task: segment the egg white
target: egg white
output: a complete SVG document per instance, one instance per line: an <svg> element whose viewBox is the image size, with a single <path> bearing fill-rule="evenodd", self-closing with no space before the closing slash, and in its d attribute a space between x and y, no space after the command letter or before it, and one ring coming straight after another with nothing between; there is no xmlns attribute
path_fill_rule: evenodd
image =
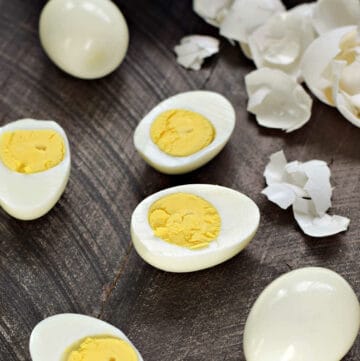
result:
<svg viewBox="0 0 360 361"><path fill-rule="evenodd" d="M359 331L360 321L360 311L359 302L351 286L338 274L328 269L315 267L308 267L289 272L272 282L260 295L252 307L245 326L243 343L246 361L310 360L323 361L340 361L352 346Z"/></svg>
<svg viewBox="0 0 360 361"><path fill-rule="evenodd" d="M0 129L0 138L4 132L19 130L30 130L47 129L56 131L61 135L64 141L65 149L65 154L64 158L57 166L45 171L29 174L18 173L5 166L0 159L0 206L10 215L18 219L25 220L32 220L40 217L47 213L56 203L59 199L64 191L69 178L71 165L70 146L66 135L63 129L54 121L44 121L29 119L23 119L8 124Z"/></svg>
<svg viewBox="0 0 360 361"><path fill-rule="evenodd" d="M174 187L158 192L146 198L137 206L132 215L131 222L131 235L134 246L139 255L148 263L161 270L173 272L190 272L212 267L229 259L234 256L247 246L256 233L260 219L260 214L257 205L249 198L240 192L221 186L205 184L192 184ZM174 193L190 193L201 197L212 204L217 210L221 218L221 229L217 239L213 241L205 248L194 250L171 244L155 236L153 231L148 221L148 212L152 204L160 198Z"/></svg>
<svg viewBox="0 0 360 361"><path fill-rule="evenodd" d="M86 337L101 336L110 336L122 339L130 344L134 349L138 357L138 361L144 361L139 352L132 343L121 330L110 324L101 320L89 316L78 314L65 313L49 317L38 323L31 333L29 345L30 353L32 361L63 361L64 354L69 348Z"/></svg>
<svg viewBox="0 0 360 361"><path fill-rule="evenodd" d="M117 68L123 60L127 51L129 40L128 28L124 17L119 9L112 1L106 0L49 0L45 6L40 16L39 27L40 41L46 53L55 64L64 71L76 77L84 79L93 79L105 76Z"/></svg>
<svg viewBox="0 0 360 361"><path fill-rule="evenodd" d="M176 95L165 100L152 109L140 122L137 127L134 134L134 143L135 147L145 161L160 172L168 174L182 174L197 169L211 160L221 151L229 139L234 129L235 123L235 112L230 102L224 97L218 93L207 91L191 91ZM212 143L199 151L191 155L183 157L177 157L169 155L164 152L152 141L150 133L151 126L154 120L162 113L171 109L184 109L199 113L208 119L215 129L215 137Z"/></svg>

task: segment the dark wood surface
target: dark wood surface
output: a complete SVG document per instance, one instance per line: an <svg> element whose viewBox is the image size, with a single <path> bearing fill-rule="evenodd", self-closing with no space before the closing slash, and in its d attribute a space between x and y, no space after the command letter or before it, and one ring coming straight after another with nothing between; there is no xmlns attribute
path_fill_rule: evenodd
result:
<svg viewBox="0 0 360 361"><path fill-rule="evenodd" d="M66 129L72 148L72 171L69 184L61 200L50 213L38 220L30 222L16 221L0 210L0 361L29 361L28 339L33 327L45 317L61 312L76 312L96 316L121 328L135 343L146 361L221 361L244 360L242 341L244 324L251 306L264 287L275 278L291 269L307 266L325 266L337 271L349 281L359 296L360 222L360 130L345 120L337 111L315 101L311 121L303 128L290 134L260 128L245 110L247 100L244 88L244 75L255 67L224 39L221 50L200 72L185 71L176 64L172 49L183 35L195 33L216 35L217 31L205 23L192 12L190 1L143 0L117 1L129 22L131 38L130 48L125 61L115 73L101 80L85 81L75 79L58 70L43 53L38 41L37 22L44 0L0 0L0 125L24 117L56 120ZM247 249L226 263L208 270L190 274L172 274L159 271L144 263L137 255L130 243L129 224L133 208L147 195L173 185L199 182L221 184L244 192L257 202L262 213L261 225L257 235ZM168 176L160 174L145 164L135 152L132 141L133 131L140 119L156 104L170 95L192 89L206 89L221 92L233 103L237 113L236 131L223 152L203 168L183 176ZM282 148L290 160L322 159L331 163L332 181L335 186L332 212L352 218L349 232L320 240L304 236L294 222L291 211L284 211L269 202L259 193L264 186L263 171L269 155ZM344 360L351 361L360 360L360 340ZM288 1L288 5L294 5L300 1Z"/></svg>

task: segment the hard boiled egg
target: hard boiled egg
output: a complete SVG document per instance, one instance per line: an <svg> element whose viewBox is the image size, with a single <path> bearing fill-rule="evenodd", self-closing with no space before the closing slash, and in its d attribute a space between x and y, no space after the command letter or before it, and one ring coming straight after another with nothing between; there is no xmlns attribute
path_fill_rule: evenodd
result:
<svg viewBox="0 0 360 361"><path fill-rule="evenodd" d="M212 267L229 259L245 248L254 236L259 225L260 215L257 205L249 198L243 194L231 189L221 186L201 184L193 184L174 187L156 193L148 197L139 204L134 211L131 220L131 234L133 243L138 253L146 262L159 269L172 272L190 272Z"/></svg>
<svg viewBox="0 0 360 361"><path fill-rule="evenodd" d="M179 174L189 172L202 166L216 156L223 148L229 139L234 129L235 123L235 112L229 101L220 94L208 91L191 91L176 95L165 100L152 109L140 122L135 131L134 138L135 147L146 162L159 171L168 174Z"/></svg>
<svg viewBox="0 0 360 361"><path fill-rule="evenodd" d="M324 268L309 267L290 272L273 281L261 294L253 306L246 322L244 334L244 348L246 361L299 361L305 360L328 361L338 361L342 359L352 346L359 331L360 323L360 311L359 302L353 290L346 280L336 273Z"/></svg>
<svg viewBox="0 0 360 361"><path fill-rule="evenodd" d="M139 352L123 332L108 323L92 317L78 314L59 314L41 321L33 330L31 334L29 347L32 361L93 361L141 361L143 360Z"/></svg>
<svg viewBox="0 0 360 361"><path fill-rule="evenodd" d="M8 124L0 129L0 206L13 217L24 220L31 220L40 217L46 213L54 206L61 196L65 188L69 178L71 162L69 144L64 130L54 121L44 121L29 119L23 119Z"/></svg>
<svg viewBox="0 0 360 361"><path fill-rule="evenodd" d="M78 78L89 79L100 78L114 71L121 63L127 51L129 39L128 28L125 20L119 8L110 0L50 0L45 6L40 16L39 29L41 43L46 53L55 64L66 72Z"/></svg>

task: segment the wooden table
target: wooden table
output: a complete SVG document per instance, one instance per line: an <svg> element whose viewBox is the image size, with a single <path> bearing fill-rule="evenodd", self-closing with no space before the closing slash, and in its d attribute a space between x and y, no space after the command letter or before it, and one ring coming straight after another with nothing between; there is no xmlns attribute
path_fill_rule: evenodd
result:
<svg viewBox="0 0 360 361"><path fill-rule="evenodd" d="M245 321L251 306L264 287L275 278L291 269L307 266L324 266L337 271L349 281L359 296L360 222L360 130L349 123L335 110L315 101L311 121L303 128L291 134L260 128L246 110L247 97L244 88L244 75L254 68L251 62L244 58L238 48L223 40L220 54L209 61L200 72L186 71L177 65L172 49L183 35L195 33L216 35L217 31L205 23L191 11L191 0L127 0L117 1L130 24L131 44L125 61L115 73L98 81L83 81L68 76L55 67L45 55L40 47L37 30L38 19L44 0L0 0L0 82L1 86L0 109L1 125L20 118L55 119L65 128L70 139L73 158L70 182L61 200L49 214L38 220L30 222L16 221L0 211L0 359L6 361L29 360L28 339L32 329L43 318L57 313L74 312L96 316L121 328L137 346L146 361L220 361L243 360L242 337ZM146 264L138 256L130 242L129 225L132 210L146 196L167 187L187 183L208 183L224 185L244 192L258 203L262 215L261 226L255 238L246 250L226 263L208 270L190 274L172 274L159 271ZM193 89L206 89L221 92L231 101L237 111L237 126L230 142L219 156L203 168L183 176L162 175L145 164L135 151L132 140L133 131L140 119L161 100L176 93ZM263 171L269 154L283 148L290 160L322 159L330 163L335 188L332 212L351 218L351 227L347 233L323 239L314 239L304 236L294 222L291 211L284 211L267 201L260 191L264 186ZM360 344L360 339L345 360L360 360ZM300 1L287 1L290 6Z"/></svg>

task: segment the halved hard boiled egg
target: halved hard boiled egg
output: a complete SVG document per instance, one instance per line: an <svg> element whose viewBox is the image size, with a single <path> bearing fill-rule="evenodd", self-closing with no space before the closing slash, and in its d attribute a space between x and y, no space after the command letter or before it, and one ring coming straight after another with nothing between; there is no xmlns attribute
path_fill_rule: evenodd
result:
<svg viewBox="0 0 360 361"><path fill-rule="evenodd" d="M159 269L172 272L190 272L212 267L229 259L234 256L247 246L256 233L260 219L260 215L258 207L250 198L239 192L222 186L201 184L192 184L169 188L149 196L138 205L132 214L131 223L131 234L133 243L138 253L146 262Z"/></svg>
<svg viewBox="0 0 360 361"><path fill-rule="evenodd" d="M32 361L136 361L144 361L139 352L122 331L108 323L95 318L79 314L59 314L45 319L38 324L31 333L29 347Z"/></svg>
<svg viewBox="0 0 360 361"><path fill-rule="evenodd" d="M22 220L30 220L38 218L45 214L54 206L61 196L65 188L69 178L71 163L69 142L63 129L55 121L45 121L29 119L23 119L8 124L0 129L0 205L9 215Z"/></svg>
<svg viewBox="0 0 360 361"><path fill-rule="evenodd" d="M55 64L64 71L76 77L86 79L93 79L102 77L114 71L121 63L127 51L129 39L128 28L125 20L119 8L111 0L49 0L45 6L40 16L39 29L41 43L46 53Z"/></svg>
<svg viewBox="0 0 360 361"><path fill-rule="evenodd" d="M352 346L358 334L360 325L360 306L356 295L346 280L336 273L324 268L308 267L289 272L273 281L260 295L253 306L246 322L243 342L246 361L312 360L321 361L338 361L342 359Z"/></svg>
<svg viewBox="0 0 360 361"><path fill-rule="evenodd" d="M235 123L235 112L230 102L220 94L208 91L191 91L176 95L165 100L152 109L140 122L135 131L134 142L136 149L147 163L159 171L168 174L179 174L189 172L202 166L216 156L223 148L229 139L234 129Z"/></svg>

